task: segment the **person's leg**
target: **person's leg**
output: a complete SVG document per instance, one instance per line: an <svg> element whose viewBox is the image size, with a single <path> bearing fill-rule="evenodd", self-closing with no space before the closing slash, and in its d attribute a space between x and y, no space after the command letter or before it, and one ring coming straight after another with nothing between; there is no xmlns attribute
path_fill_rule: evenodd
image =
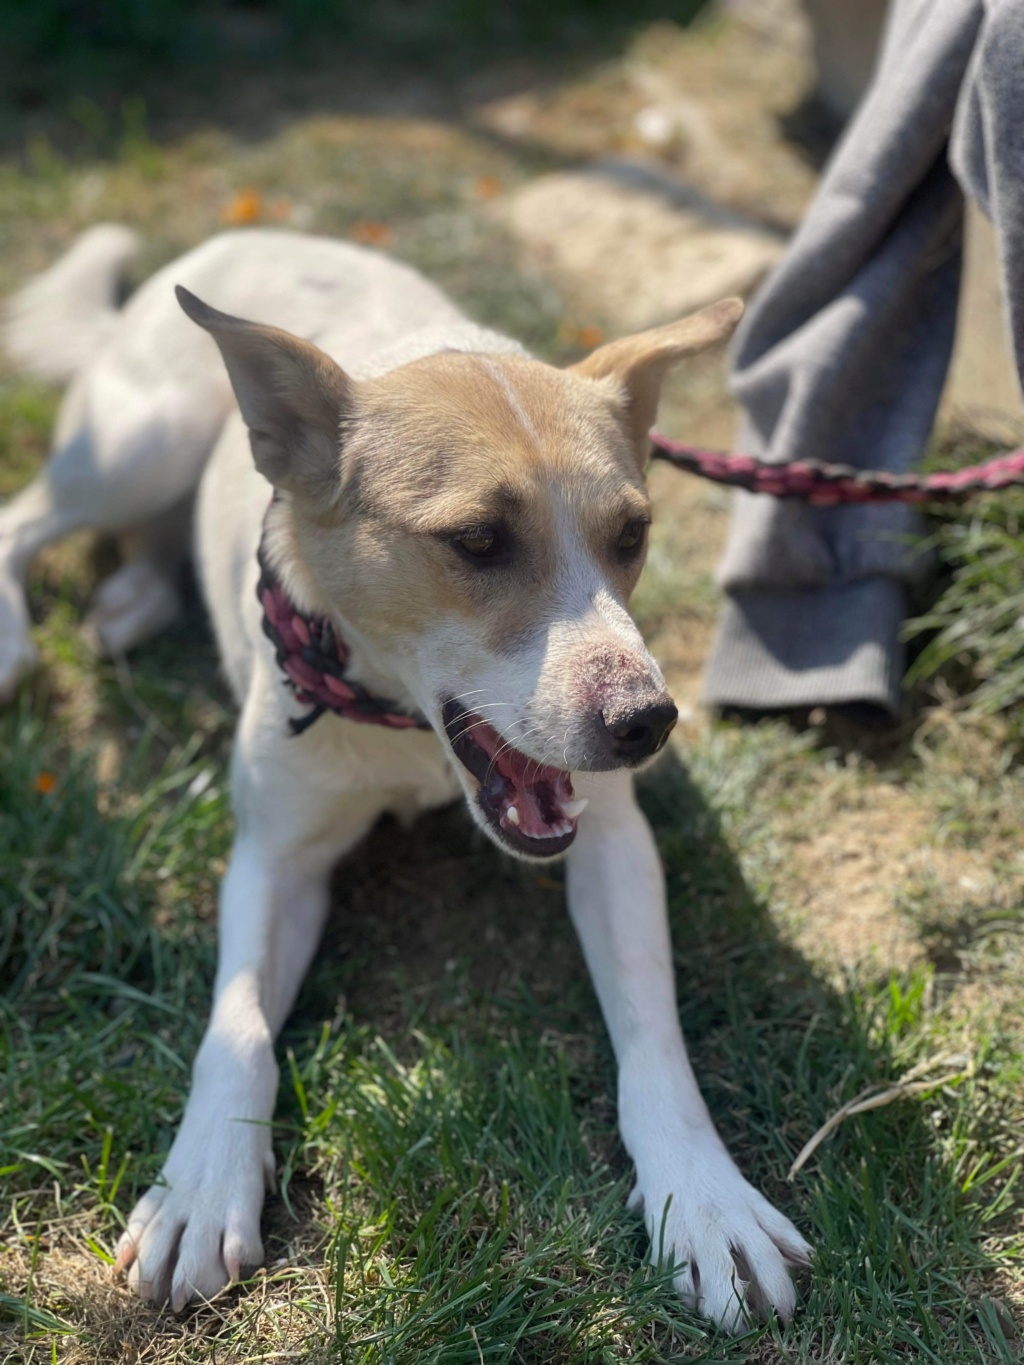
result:
<svg viewBox="0 0 1024 1365"><path fill-rule="evenodd" d="M1019 379L1024 389L1024 93L1020 76L1024 68L1024 11L1017 0L994 0L975 50L958 111L951 144L951 164L964 191L978 203L995 227L1003 282L1003 298Z"/></svg>
<svg viewBox="0 0 1024 1365"><path fill-rule="evenodd" d="M814 458L864 467L902 471L919 459L930 432L952 348L960 273L962 194L947 164L947 137L983 15L982 0L896 0L875 80L842 140L783 262L758 296L737 334L732 385L745 410L736 448L772 460ZM712 705L770 709L859 701L898 711L908 544L917 522L904 505L822 509L740 493L718 578L729 594L709 670L705 696Z"/></svg>

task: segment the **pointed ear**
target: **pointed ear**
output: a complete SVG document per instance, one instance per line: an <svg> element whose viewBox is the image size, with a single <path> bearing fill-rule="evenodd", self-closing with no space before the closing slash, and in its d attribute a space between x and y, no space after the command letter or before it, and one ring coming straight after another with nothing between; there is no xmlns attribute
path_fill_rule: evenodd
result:
<svg viewBox="0 0 1024 1365"><path fill-rule="evenodd" d="M353 384L343 370L316 346L279 329L238 319L213 309L179 285L175 293L186 315L213 336L223 357L243 417L249 429L252 452L257 469L277 488L322 499L333 499L339 484L340 423L353 410Z"/></svg>
<svg viewBox="0 0 1024 1365"><path fill-rule="evenodd" d="M622 394L625 421L629 435L646 456L646 435L655 422L662 383L667 371L686 357L726 340L733 332L744 311L744 305L739 298L728 298L676 322L617 340L600 347L582 361L570 367L570 372L591 379L616 381Z"/></svg>

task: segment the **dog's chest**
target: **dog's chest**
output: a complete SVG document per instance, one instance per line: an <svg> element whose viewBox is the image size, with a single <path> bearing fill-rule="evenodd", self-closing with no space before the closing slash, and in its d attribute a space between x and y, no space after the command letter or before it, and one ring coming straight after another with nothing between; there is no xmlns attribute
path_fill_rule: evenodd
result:
<svg viewBox="0 0 1024 1365"><path fill-rule="evenodd" d="M389 811L404 821L412 821L420 813L450 803L461 795L461 786L433 731L406 730L394 731L384 726L364 724L326 713L313 724L308 732L291 742L307 751L323 786L332 787L343 797L361 794L382 812Z"/></svg>

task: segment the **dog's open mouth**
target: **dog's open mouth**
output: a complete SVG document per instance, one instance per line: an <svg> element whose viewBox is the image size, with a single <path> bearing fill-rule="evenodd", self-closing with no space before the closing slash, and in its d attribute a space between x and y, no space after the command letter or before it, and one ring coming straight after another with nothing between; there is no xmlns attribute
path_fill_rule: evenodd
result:
<svg viewBox="0 0 1024 1365"><path fill-rule="evenodd" d="M553 857L565 851L575 838L578 818L587 802L575 799L569 772L541 764L508 744L489 723L452 700L443 704L442 717L446 734L457 758L480 785L476 803L501 841L516 851L535 858Z"/></svg>

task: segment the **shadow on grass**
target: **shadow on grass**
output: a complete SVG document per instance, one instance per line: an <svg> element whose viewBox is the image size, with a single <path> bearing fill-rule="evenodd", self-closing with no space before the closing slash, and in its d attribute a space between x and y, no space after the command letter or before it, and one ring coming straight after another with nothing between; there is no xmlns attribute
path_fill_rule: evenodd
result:
<svg viewBox="0 0 1024 1365"><path fill-rule="evenodd" d="M431 1234L453 1255L444 1295L459 1296L500 1222L492 1197L498 1184L531 1208L544 1173L516 1145L537 1155L537 1107L554 1103L553 1131L563 1131L557 1153L538 1144L550 1160L549 1174L577 1182L599 1209L595 1281L608 1290L608 1278L637 1292L639 1359L935 1359L965 1361L1015 1359L1015 1331L988 1293L995 1282L998 1257L989 1258L980 1241L1008 1208L978 1178L993 1173L997 1160L985 1158L985 1123L972 1113L984 1081L848 1121L791 1186L784 1173L801 1144L844 1102L866 1085L896 1076L928 1051L924 980L851 983L847 994L836 993L778 936L768 907L746 885L714 813L675 757L642 782L644 803L655 826L669 878L682 1019L713 1115L747 1176L801 1223L817 1246L816 1268L796 1324L783 1339L773 1331L756 1346L713 1342L676 1310L669 1292L637 1291L628 1258L643 1247L635 1226L606 1195L623 1195L628 1163L615 1135L613 1063L555 877L504 860L471 829L459 808L425 818L411 832L383 824L337 875L336 912L316 968L287 1033L303 1080L283 1111L306 1134L318 1121L306 1086L347 1097L356 1130L346 1147L342 1183L359 1214L348 1225L348 1258L359 1257L357 1225L387 1232L372 1245L396 1275L432 1209ZM393 1330L406 1349L429 1353L433 1331L464 1334L468 1361L475 1307L476 1338L495 1348L505 1328L487 1315L486 1293L449 1320L437 1289L419 1287L435 1310ZM346 1014L365 1041L384 1033L387 1053L375 1057L397 1089L367 1102L366 1054L342 1030L336 1045L327 1025L311 1060L308 1035L316 1023ZM377 1281L338 1333L354 1350L396 1301ZM432 1201L463 1180L478 1191L477 1218L454 1228L438 1217ZM393 1167L377 1171L377 1200L344 1181L372 1165L381 1126L392 1127ZM570 1350L573 1314L546 1336L538 1359L576 1359ZM484 1263L491 1289L508 1277L497 1251ZM449 1161L436 1145L449 1120L459 1137ZM533 1089L537 1072L546 1073L553 1094L541 1102ZM536 1209L532 1236L541 1241L552 1225ZM495 1135L493 1117L504 1113L509 1131ZM458 1120L448 1112L455 1086ZM406 1158L420 1144L429 1157Z"/></svg>
<svg viewBox="0 0 1024 1365"><path fill-rule="evenodd" d="M634 1360L874 1360L1015 1361L1017 1341L992 1292L998 1270L1002 1175L988 1149L992 1103L979 1079L846 1122L791 1186L784 1176L795 1151L839 1106L867 1084L895 1076L930 1050L924 979L859 983L837 993L778 934L767 902L746 884L714 810L674 755L641 783L667 868L683 1024L710 1108L746 1175L795 1218L817 1246L817 1263L794 1325L730 1343L679 1308L663 1278L640 1266L644 1237L624 1206L629 1164L615 1134L613 1061L562 901L561 875L502 859L456 806L403 829L385 821L336 875L336 908L320 955L286 1031L278 1141L285 1179L266 1211L270 1295L285 1293L319 1359L422 1361L613 1361L626 1337ZM8 1180L20 1227L62 1222L53 1206L54 1177L63 1188L62 1218L76 1206L100 1244L117 1236L112 1217L154 1178L186 1093L188 1061L202 1027L212 966L211 873L228 840L221 756L179 755L160 779L141 752L123 776L120 814L95 786L86 763L55 754L60 745L25 708L5 723L0 874L5 943ZM156 722L169 728L209 662L209 646L192 633L139 653L129 704L111 681L103 695L108 724L133 725L140 695ZM99 1355L128 1339L179 1350L183 1329L110 1289L97 1313L96 1289L80 1276L50 1301ZM253 1332L263 1304L243 1289L219 1320L198 1309L190 1318L197 1352L212 1330ZM335 1314L310 1288L325 1257L333 1280ZM63 773L59 804L34 789L46 764Z"/></svg>
<svg viewBox="0 0 1024 1365"><path fill-rule="evenodd" d="M708 0L524 0L511 6L460 0L437 0L431 4L335 5L278 0L263 7L227 4L214 8L171 0L152 7L115 3L79 16L59 0L42 0L32 8L35 23L27 25L0 0L7 38L0 63L0 145L20 152L28 140L44 137L62 153L119 158L126 143L150 138L162 143L214 125L248 142L280 132L283 117L300 112L451 116L459 106L459 89L485 68L500 69L503 94L550 82L619 53L630 32L644 24L666 19L685 26L704 8ZM52 35L38 20L53 11Z"/></svg>

